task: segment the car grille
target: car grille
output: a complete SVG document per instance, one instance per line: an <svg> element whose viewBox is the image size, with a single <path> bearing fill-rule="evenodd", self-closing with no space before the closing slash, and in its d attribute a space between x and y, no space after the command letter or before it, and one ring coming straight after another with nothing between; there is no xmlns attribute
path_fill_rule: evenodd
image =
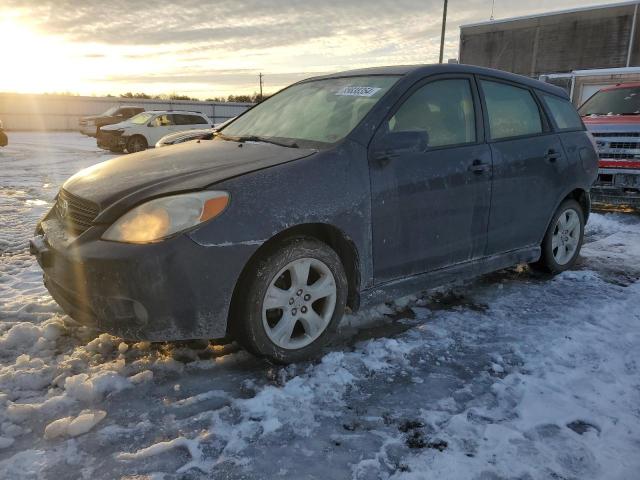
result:
<svg viewBox="0 0 640 480"><path fill-rule="evenodd" d="M600 153L599 151L599 158L604 159L634 159L639 158L640 154L630 153L610 153L605 151L601 151Z"/></svg>
<svg viewBox="0 0 640 480"><path fill-rule="evenodd" d="M99 212L98 206L94 203L71 194L63 189L61 189L58 194L57 201L55 207L57 216L64 225L66 229L77 233L81 233L87 230L92 224Z"/></svg>
<svg viewBox="0 0 640 480"><path fill-rule="evenodd" d="M636 142L610 142L609 144L609 148L618 149L638 149L640 144Z"/></svg>

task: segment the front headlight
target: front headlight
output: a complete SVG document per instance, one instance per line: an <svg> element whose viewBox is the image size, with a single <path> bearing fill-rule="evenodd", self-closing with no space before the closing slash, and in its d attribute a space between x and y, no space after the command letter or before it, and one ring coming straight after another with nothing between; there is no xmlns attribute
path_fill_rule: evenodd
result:
<svg viewBox="0 0 640 480"><path fill-rule="evenodd" d="M132 209L121 217L105 231L101 239L105 240L132 243L147 243L160 240L214 218L222 213L227 207L229 200L228 193L220 191L206 191L162 197L144 203Z"/></svg>

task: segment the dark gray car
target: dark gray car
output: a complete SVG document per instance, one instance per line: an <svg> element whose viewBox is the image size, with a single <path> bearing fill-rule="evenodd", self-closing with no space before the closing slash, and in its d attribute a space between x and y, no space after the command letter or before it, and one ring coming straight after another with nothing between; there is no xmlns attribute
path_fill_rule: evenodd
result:
<svg viewBox="0 0 640 480"><path fill-rule="evenodd" d="M555 273L571 267L579 253L590 205L589 188L597 174L597 159L592 142L565 92L548 84L494 70L461 65L435 65L365 69L314 78L292 85L238 117L212 139L117 158L79 172L64 184L51 211L38 226L31 248L45 272L45 283L56 300L72 317L128 339L167 340L232 336L255 353L286 363L315 355L334 332L347 306L352 310L435 285L527 262Z"/></svg>

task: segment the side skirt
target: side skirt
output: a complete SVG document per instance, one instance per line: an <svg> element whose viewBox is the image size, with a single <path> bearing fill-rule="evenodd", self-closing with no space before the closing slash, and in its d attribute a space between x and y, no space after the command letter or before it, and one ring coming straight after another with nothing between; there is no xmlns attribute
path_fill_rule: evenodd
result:
<svg viewBox="0 0 640 480"><path fill-rule="evenodd" d="M519 264L537 261L541 255L541 246L535 246L469 261L421 274L415 275L381 284L361 292L360 308L364 308L399 298L418 292L457 281L469 279Z"/></svg>

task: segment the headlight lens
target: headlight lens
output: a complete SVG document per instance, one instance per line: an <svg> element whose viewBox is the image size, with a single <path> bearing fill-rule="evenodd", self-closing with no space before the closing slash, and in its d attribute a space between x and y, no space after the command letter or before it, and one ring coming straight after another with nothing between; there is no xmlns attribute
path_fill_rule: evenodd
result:
<svg viewBox="0 0 640 480"><path fill-rule="evenodd" d="M229 200L228 193L220 191L205 191L157 198L132 209L121 217L103 233L102 239L106 240L130 243L148 243L160 240L214 218L222 213L227 207Z"/></svg>

